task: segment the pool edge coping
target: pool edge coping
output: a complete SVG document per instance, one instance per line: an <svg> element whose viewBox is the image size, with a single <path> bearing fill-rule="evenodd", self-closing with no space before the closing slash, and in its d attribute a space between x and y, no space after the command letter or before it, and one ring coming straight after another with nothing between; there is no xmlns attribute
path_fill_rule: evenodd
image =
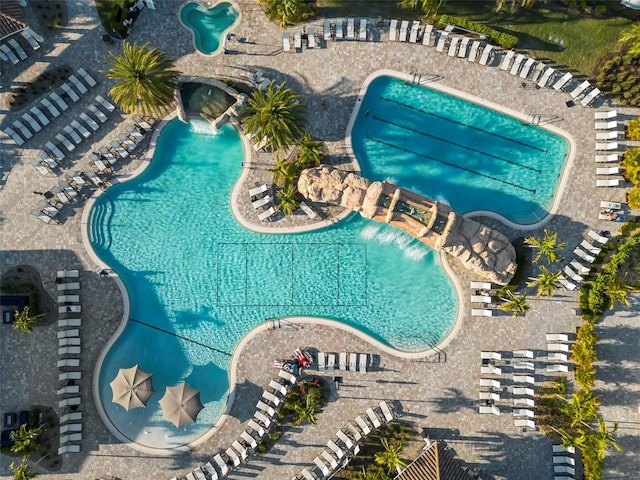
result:
<svg viewBox="0 0 640 480"><path fill-rule="evenodd" d="M236 3L235 0L219 0L214 4L205 6L201 0L186 0L180 7L177 17L180 25L191 33L192 40L192 44L196 53L206 58L215 57L224 52L226 44L226 39L229 32L235 27L241 23L242 17L242 11ZM207 54L200 51L197 46L195 32L192 28L186 25L182 20L181 15L184 8L188 3L193 3L201 6L208 10L214 8L221 3L229 3L235 8L238 13L238 17L235 22L222 32L220 45L214 52Z"/></svg>

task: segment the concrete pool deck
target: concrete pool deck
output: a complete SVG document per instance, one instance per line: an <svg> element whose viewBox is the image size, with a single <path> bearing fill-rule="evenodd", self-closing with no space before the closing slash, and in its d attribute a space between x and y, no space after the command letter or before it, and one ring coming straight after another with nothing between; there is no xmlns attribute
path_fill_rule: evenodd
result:
<svg viewBox="0 0 640 480"><path fill-rule="evenodd" d="M39 197L33 191L44 191L58 180L53 176L42 177L27 162L46 140L42 132L19 149L5 142L0 153L4 174L0 196L2 250L0 272L14 265L29 264L39 269L46 287L53 297L55 270L62 268L81 268L83 314L82 392L84 419L82 453L66 455L60 473L44 473L39 478L58 480L116 475L121 478L168 478L188 472L237 437L252 414L260 391L275 372L271 365L274 357L288 356L294 347L307 346L327 351L355 351L375 355L377 367L365 375L346 373L339 390L332 390L331 401L319 417L319 425L291 429L266 456L254 457L228 477L282 480L308 466L339 427L383 398L396 404L401 419L434 438L443 438L466 463L496 478L527 479L551 478L551 443L534 431L523 432L514 426L511 413L497 417L477 414L481 350L507 351L529 347L541 356L546 347L545 332L574 332L579 320L570 310L575 307L575 295L561 291L552 300L530 298L531 310L525 318L496 317L482 320L471 317L466 294L463 299L464 319L439 361L398 359L347 333L326 326L289 324L254 337L239 358L235 398L229 418L207 442L185 455L154 457L132 450L110 434L97 415L90 383L97 357L117 327L123 312L123 300L114 281L94 274L96 266L82 246L79 209L61 225L45 225L28 214ZM243 20L234 33L248 42L233 41L227 46L238 54L206 58L194 52L190 35L176 20L181 2L165 2L157 12L143 11L129 40L153 43L177 59L177 68L190 75L221 75L245 80L257 69L305 94L313 135L326 141L334 164L349 160L344 139L347 123L363 81L371 72L383 68L438 76L439 82L524 113L541 115L572 134L576 140L576 157L556 216L546 226L569 245L562 254L567 258L589 228L609 230L618 225L597 220L599 200L624 201L623 188L595 189L593 109L565 106L569 94L520 86L523 80L501 71L437 53L433 47L385 42L340 42L300 53L281 53L281 30L266 21L257 3L243 3ZM601 413L607 422L619 421L618 441L625 452L608 456L605 471L611 476L633 476L640 468L640 435L638 431L640 392L640 333L637 327L638 298L633 296L631 308L619 308L607 314L598 327L600 337L597 391L602 401ZM1 381L0 403L2 411L18 411L32 405L55 405L57 384L55 323L26 336L4 324L0 338ZM50 64L85 68L101 80L94 93L106 94L109 82L96 72L107 67L103 60L109 50L120 51L102 42L102 31L91 4L68 2L70 23L59 35L49 40L24 64L3 66L0 121L3 127L19 117L7 108L12 82L28 82ZM113 114L107 126L93 136L95 143L110 141L127 119ZM269 175L261 168L249 171L246 184L270 183ZM82 101L47 130L55 132L88 104ZM0 476L9 476L8 465L14 458L0 455ZM453 264L462 286L472 279ZM627 119L638 110L614 106ZM292 226L308 222L303 215L287 220ZM501 226L501 231L514 238L523 234ZM268 154L258 153L256 163L268 162ZM86 157L73 163L84 171ZM321 32L322 18L312 22ZM81 146L83 153L91 152L91 145ZM137 162L131 162L125 169L134 170Z"/></svg>

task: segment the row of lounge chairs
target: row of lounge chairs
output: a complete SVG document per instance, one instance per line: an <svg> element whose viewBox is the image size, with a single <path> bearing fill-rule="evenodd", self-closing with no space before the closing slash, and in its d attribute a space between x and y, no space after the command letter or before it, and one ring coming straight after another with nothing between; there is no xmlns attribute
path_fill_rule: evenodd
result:
<svg viewBox="0 0 640 480"><path fill-rule="evenodd" d="M562 445L554 444L552 447L552 457L554 476L554 480L573 480L575 477L575 447L571 446L566 447Z"/></svg>
<svg viewBox="0 0 640 480"><path fill-rule="evenodd" d="M375 409L370 407L366 410L365 414L355 417L355 427L352 423L348 423L344 427L337 431L335 437L327 442L326 447L314 460L315 467L310 470L305 467L293 480L323 480L329 478L340 468L348 464L350 460L360 452L360 441L374 430L395 419L393 413L386 401L381 401Z"/></svg>
<svg viewBox="0 0 640 480"><path fill-rule="evenodd" d="M580 245L575 248L573 252L580 260L574 258L569 264L564 267L563 274L559 278L560 283L567 289L572 291L576 289L578 285L582 282L584 278L591 270L591 264L595 261L595 257L601 252L601 247L595 245L584 239ZM609 239L591 229L588 233L588 237L602 245L606 244ZM587 265L582 264L583 260Z"/></svg>
<svg viewBox="0 0 640 480"><path fill-rule="evenodd" d="M480 303L484 304L483 307L488 306L493 304L493 285L489 282L474 281L470 282L471 292L471 297L470 299L471 303ZM472 316L481 317L493 317L493 310L488 308L472 308L471 313Z"/></svg>
<svg viewBox="0 0 640 480"><path fill-rule="evenodd" d="M615 119L618 113L615 110L601 112L595 112L595 123L596 151L606 151L617 150L619 146L617 141L610 141L611 140L618 140L619 136L625 133L618 130L618 123ZM625 180L621 178L596 178L596 186L601 187L616 187L621 185ZM623 169L620 165L613 167L596 167L596 175L617 175L621 173ZM619 162L620 157L618 153L600 154L596 153L596 162L600 163L607 162ZM607 220L613 220L618 219L618 216L609 215L608 217L600 215L600 219ZM603 143L602 141L609 141Z"/></svg>
<svg viewBox="0 0 640 480"><path fill-rule="evenodd" d="M4 62L10 62L15 65L28 58L32 51L37 51L40 47L40 43L44 42L44 38L38 34L29 27L26 27L5 38L0 46L0 59Z"/></svg>
<svg viewBox="0 0 640 480"><path fill-rule="evenodd" d="M366 18L357 19L353 18L338 18L334 21L325 18L323 25L323 38L325 41L332 40L366 41L370 37L368 31L368 19Z"/></svg>
<svg viewBox="0 0 640 480"><path fill-rule="evenodd" d="M341 371L359 372L366 373L368 368L368 354L362 353L358 354L354 353L339 352L338 356L339 362L337 366L337 369ZM323 372L333 373L336 369L336 354L332 353L318 352L318 371L322 373ZM347 361L347 355L348 357L348 364Z"/></svg>
<svg viewBox="0 0 640 480"><path fill-rule="evenodd" d="M248 423L249 428L242 433L239 439L235 440L230 447L223 452L215 454L209 462L196 468L185 476L179 480L195 480L210 479L215 480L223 478L233 469L241 465L257 447L259 442L269 430L273 420L284 401L290 387L297 382L297 377L286 371L280 370L277 378L272 379L257 404L257 408L253 418ZM171 480L178 480L177 476Z"/></svg>
<svg viewBox="0 0 640 480"><path fill-rule="evenodd" d="M600 209L598 219L601 220L618 221L621 219L622 209L622 203L602 200L600 203Z"/></svg>
<svg viewBox="0 0 640 480"><path fill-rule="evenodd" d="M59 345L58 352L59 359L57 364L59 369L58 407L60 411L60 420L59 429L60 439L59 454L80 452L82 437L82 420L80 388L81 373L79 369L80 365L81 343L80 335L81 317L68 318L68 314L81 312L80 296L76 294L68 294L69 291L75 291L80 289L79 270L62 270L57 272L56 277L57 291L61 293L58 297L58 310L61 317L58 321L58 331L57 336Z"/></svg>
<svg viewBox="0 0 640 480"><path fill-rule="evenodd" d="M49 125L54 120L61 115L61 111L67 110L69 106L65 98L74 102L79 101L81 95L88 93L88 89L98 84L91 75L81 68L77 73L83 78L84 83L73 73L68 80L59 87L60 95L55 90L46 95L37 106L33 106L30 111L22 114L21 119L14 121L11 127L7 127L5 131L14 141L19 146ZM73 119L73 128L68 125L62 130L71 136L76 145L82 140L78 134L85 138L90 137L90 131ZM96 100L100 99L100 103L112 111L115 107L99 95ZM68 151L72 151L76 147L72 146ZM71 89L70 82L76 90Z"/></svg>

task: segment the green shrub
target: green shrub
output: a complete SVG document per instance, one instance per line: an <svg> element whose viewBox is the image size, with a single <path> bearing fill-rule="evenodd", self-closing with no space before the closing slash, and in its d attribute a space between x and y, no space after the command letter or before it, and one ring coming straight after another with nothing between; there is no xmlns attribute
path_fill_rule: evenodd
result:
<svg viewBox="0 0 640 480"><path fill-rule="evenodd" d="M640 186L636 186L627 192L627 203L630 209L636 209L640 208Z"/></svg>
<svg viewBox="0 0 640 480"><path fill-rule="evenodd" d="M605 312L608 305L607 299L604 293L604 288L600 286L597 286L594 284L589 291L588 298L588 306L590 311L595 315L599 317Z"/></svg>
<svg viewBox="0 0 640 480"><path fill-rule="evenodd" d="M499 45L505 48L514 48L518 42L518 37L497 30L482 23L472 21L459 17L448 15L442 15L439 20L439 25L442 26L449 24L458 26L487 36Z"/></svg>

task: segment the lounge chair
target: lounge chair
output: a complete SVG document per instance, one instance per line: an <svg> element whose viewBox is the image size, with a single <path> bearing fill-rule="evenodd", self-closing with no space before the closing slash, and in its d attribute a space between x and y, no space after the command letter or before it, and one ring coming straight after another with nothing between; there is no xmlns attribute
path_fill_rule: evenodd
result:
<svg viewBox="0 0 640 480"><path fill-rule="evenodd" d="M481 374L486 374L499 375L503 374L501 368L490 365L484 365L482 366L481 367Z"/></svg>
<svg viewBox="0 0 640 480"><path fill-rule="evenodd" d="M63 96L66 96L65 95L74 102L78 102L80 98L77 94L67 83L63 83L60 87L63 92Z"/></svg>
<svg viewBox="0 0 640 480"><path fill-rule="evenodd" d="M248 421L248 425L255 433L259 438L261 438L265 435L265 431L263 427L253 420Z"/></svg>
<svg viewBox="0 0 640 480"><path fill-rule="evenodd" d="M367 19L363 17L360 21L359 26L358 41L367 41ZM419 25L419 22L415 22L413 23L418 23Z"/></svg>
<svg viewBox="0 0 640 480"><path fill-rule="evenodd" d="M448 57L455 57L457 53L458 44L460 40L460 37L454 36L456 37L452 37L447 53Z"/></svg>
<svg viewBox="0 0 640 480"><path fill-rule="evenodd" d="M317 356L318 366L318 371L320 372L324 372L326 368L325 366L326 362L326 354L323 352L318 352Z"/></svg>
<svg viewBox="0 0 640 480"><path fill-rule="evenodd" d="M40 132L42 130L42 126L28 113L24 113L21 118L28 123L31 129L34 133Z"/></svg>
<svg viewBox="0 0 640 480"><path fill-rule="evenodd" d="M19 61L20 61L16 55L13 50L10 49L7 45L3 44L1 45L0 46L0 52L4 53L7 58L15 65L19 63Z"/></svg>
<svg viewBox="0 0 640 480"><path fill-rule="evenodd" d="M419 26L420 25L419 21L414 20L411 25L409 32L409 43L415 43L417 42Z"/></svg>
<svg viewBox="0 0 640 480"><path fill-rule="evenodd" d="M481 57L480 56L479 64L483 65L487 65L488 61L489 61L490 55L493 49L493 45L487 44L484 48Z"/></svg>
<svg viewBox="0 0 640 480"><path fill-rule="evenodd" d="M480 295L471 295L471 303L483 303L488 304L492 303L492 299L490 296Z"/></svg>
<svg viewBox="0 0 640 480"><path fill-rule="evenodd" d="M357 354L355 353L350 353L348 354L349 362L349 367L348 367L350 372L356 372L357 370Z"/></svg>
<svg viewBox="0 0 640 480"><path fill-rule="evenodd" d="M346 371L347 369L347 356L346 352L340 352L339 355L339 370Z"/></svg>
<svg viewBox="0 0 640 480"><path fill-rule="evenodd" d="M329 440L327 443L327 447L329 447L336 455L338 459L340 459L344 457L344 452L340 448L333 440Z"/></svg>
<svg viewBox="0 0 640 480"><path fill-rule="evenodd" d="M31 215L35 216L37 218L47 224L51 223L52 219L53 218L39 210L33 209L31 211Z"/></svg>
<svg viewBox="0 0 640 480"><path fill-rule="evenodd" d="M598 233L593 230L589 230L588 235L589 237L603 245L607 243L609 240L609 238L602 235Z"/></svg>
<svg viewBox="0 0 640 480"><path fill-rule="evenodd" d="M300 51L302 48L302 42L301 29L299 28L295 28L294 31L294 46L297 51Z"/></svg>
<svg viewBox="0 0 640 480"><path fill-rule="evenodd" d="M511 61L515 55L515 53L513 50L509 50L506 54L504 58L502 60L501 64L499 68L502 70L507 71L509 70Z"/></svg>
<svg viewBox="0 0 640 480"><path fill-rule="evenodd" d="M245 431L241 433L241 437L246 443L249 447L253 449L257 448L257 443L256 439L251 436L248 431Z"/></svg>
<svg viewBox="0 0 640 480"><path fill-rule="evenodd" d="M28 57L26 53L22 47L15 38L11 38L8 42L9 44L14 50L17 54L19 56L20 60L24 60Z"/></svg>
<svg viewBox="0 0 640 480"><path fill-rule="evenodd" d="M465 58L467 55L467 51L469 43L472 40L468 37L462 37L461 41L460 42L460 46L458 52L458 58Z"/></svg>
<svg viewBox="0 0 640 480"><path fill-rule="evenodd" d="M527 375L520 375L514 374L512 378L514 383L524 383L535 384L535 379L533 376Z"/></svg>
<svg viewBox="0 0 640 480"><path fill-rule="evenodd" d="M13 124L14 127L17 128L20 133L21 137L27 140L33 137L33 133L19 120L16 120Z"/></svg>
<svg viewBox="0 0 640 480"><path fill-rule="evenodd" d="M553 452L554 454L559 453L565 453L575 454L575 447L571 446L567 446L567 447L560 445L555 444L551 447L553 447Z"/></svg>
<svg viewBox="0 0 640 480"><path fill-rule="evenodd" d="M335 369L335 363L336 359L335 354L331 353L330 352L327 356L327 370L329 373L333 373Z"/></svg>
<svg viewBox="0 0 640 480"><path fill-rule="evenodd" d="M518 419L514 419L514 425L518 427L536 428L535 427L535 423L533 420L529 419L517 418Z"/></svg>
<svg viewBox="0 0 640 480"><path fill-rule="evenodd" d="M84 94L88 92L88 91L87 87L74 75L70 75L69 79L72 83L73 86L78 90L80 94Z"/></svg>
<svg viewBox="0 0 640 480"><path fill-rule="evenodd" d="M270 207L269 209L259 214L258 217L260 221L263 221L269 218L275 214L276 213L274 207Z"/></svg>
<svg viewBox="0 0 640 480"><path fill-rule="evenodd" d="M554 449L553 463L559 465L566 464L574 466L575 464L575 459L567 454L569 453L568 451L562 452L566 454L564 455L556 455L557 452ZM555 448L559 445L554 445Z"/></svg>
<svg viewBox="0 0 640 480"><path fill-rule="evenodd" d="M440 32L436 46L436 51L442 53L444 50L447 38L448 38L448 32L444 31Z"/></svg>
<svg viewBox="0 0 640 480"><path fill-rule="evenodd" d="M82 420L82 412L73 412L62 415L60 418L60 425L71 421L78 421ZM61 376L65 374L71 375L76 374L80 374L80 372L65 372L59 375ZM70 376L64 379L75 380L79 380L80 376L78 375L77 378Z"/></svg>
<svg viewBox="0 0 640 480"><path fill-rule="evenodd" d="M621 185L621 180L617 178L615 179L598 179L596 183L597 188L598 187L616 187Z"/></svg>
<svg viewBox="0 0 640 480"><path fill-rule="evenodd" d="M35 106L30 109L31 114L34 115L43 126L47 126L50 122L48 118L43 114L43 112L36 107Z"/></svg>
<svg viewBox="0 0 640 480"><path fill-rule="evenodd" d="M315 465L317 466L322 473L322 474L324 478L328 477L331 473L329 469L325 464L319 457L315 457L314 460Z"/></svg>
<svg viewBox="0 0 640 480"><path fill-rule="evenodd" d="M75 327L80 327L81 325L81 319L79 318L72 318L70 319L59 319L58 322L58 328Z"/></svg>
<svg viewBox="0 0 640 480"><path fill-rule="evenodd" d="M521 54L517 54L515 58L514 62L510 70L509 71L510 74L515 76L518 75L520 69L523 61L527 58L525 55Z"/></svg>
<svg viewBox="0 0 640 480"><path fill-rule="evenodd" d="M361 353L359 356L359 371L363 373L367 373L368 358L368 354L364 353L366 354Z"/></svg>
<svg viewBox="0 0 640 480"><path fill-rule="evenodd" d="M63 399L58 402L58 405L60 409L62 409L70 406L74 406L81 405L81 398L79 397L70 397L72 398ZM62 445L62 443L66 443L67 442L63 442L62 437L60 441ZM71 360L73 359L69 359L67 360Z"/></svg>
<svg viewBox="0 0 640 480"><path fill-rule="evenodd" d="M60 271L57 271L56 278L60 279L63 278L78 278L79 276L79 270L64 270Z"/></svg>
<svg viewBox="0 0 640 480"><path fill-rule="evenodd" d="M571 73L567 72L557 81L554 84L552 88L555 90L559 91L570 81L573 76Z"/></svg>
<svg viewBox="0 0 640 480"><path fill-rule="evenodd" d="M85 139L90 137L91 136L91 132L76 120L72 120L74 121L71 121L70 126L80 133Z"/></svg>
<svg viewBox="0 0 640 480"><path fill-rule="evenodd" d="M622 204L619 202L617 202L605 201L604 200L600 202L600 207L603 208L615 210L619 210L622 208Z"/></svg>
<svg viewBox="0 0 640 480"><path fill-rule="evenodd" d="M382 401L379 403L381 411L383 414L387 423L393 420L393 415L391 410L386 402L387 401Z"/></svg>
<svg viewBox="0 0 640 480"><path fill-rule="evenodd" d="M423 34L422 44L425 45L430 46L431 44L431 38L433 30L433 25L429 24L425 26L425 28Z"/></svg>
<svg viewBox="0 0 640 480"><path fill-rule="evenodd" d="M409 29L409 22L405 20L402 20L400 26L400 30L398 38L399 43L400 42L407 42L407 38Z"/></svg>
<svg viewBox="0 0 640 480"><path fill-rule="evenodd" d="M336 21L336 40L342 40L344 37L344 19L339 17Z"/></svg>
<svg viewBox="0 0 640 480"><path fill-rule="evenodd" d="M290 35L288 31L283 31L282 35L283 47L283 51L287 52L291 51L290 39Z"/></svg>
<svg viewBox="0 0 640 480"><path fill-rule="evenodd" d="M117 157L110 151L105 147L101 146L98 150L99 159L104 160L111 165L114 165L118 163L119 157ZM96 153L93 152L89 154L89 159L95 161Z"/></svg>
<svg viewBox="0 0 640 480"><path fill-rule="evenodd" d="M76 346L81 346L81 338L79 337L71 337L67 338L63 338L59 339L59 347ZM82 326L79 324L75 324L73 325L65 325L68 326ZM74 320L81 320L79 319L71 319ZM62 321L61 319L59 322Z"/></svg>
<svg viewBox="0 0 640 480"><path fill-rule="evenodd" d="M500 394L493 392L483 391L479 391L479 399L481 400L485 400L500 401L501 397Z"/></svg>
<svg viewBox="0 0 640 480"><path fill-rule="evenodd" d="M523 66L522 69L519 74L520 77L524 79L527 78L530 72L532 67L536 62L534 59L530 58L529 57Z"/></svg>
<svg viewBox="0 0 640 480"><path fill-rule="evenodd" d="M109 112L113 112L115 110L115 106L105 99L100 95L99 95L95 97L95 100L101 105Z"/></svg>
<svg viewBox="0 0 640 480"><path fill-rule="evenodd" d="M81 352L81 347L79 346L63 346L65 347L60 347L58 350L58 354L59 356L70 355L79 355Z"/></svg>
<svg viewBox="0 0 640 480"><path fill-rule="evenodd" d="M246 448L237 440L235 440L232 444L232 446L235 450L237 452L240 454L241 460L245 460L248 456L248 454Z"/></svg>
<svg viewBox="0 0 640 480"><path fill-rule="evenodd" d="M618 138L619 134L618 130L614 130L612 131L600 132L596 132L596 140L613 140Z"/></svg>
<svg viewBox="0 0 640 480"><path fill-rule="evenodd" d="M499 380L483 378L481 378L480 381L480 386L488 387L493 388L499 389L501 384Z"/></svg>
<svg viewBox="0 0 640 480"><path fill-rule="evenodd" d="M514 416L525 416L530 418L534 418L534 411L527 409L514 408L512 412Z"/></svg>
<svg viewBox="0 0 640 480"><path fill-rule="evenodd" d="M482 414L489 414L500 415L501 413L500 409L496 406L495 405L491 406L480 406L479 409L479 413Z"/></svg>
<svg viewBox="0 0 640 480"><path fill-rule="evenodd" d="M566 365L562 365L554 364L552 365L547 365L546 369L548 373L565 373L569 371L568 366Z"/></svg>
<svg viewBox="0 0 640 480"><path fill-rule="evenodd" d="M80 445L74 444L70 444L72 445L67 445L59 447L58 450L58 455L61 455L67 453L77 453L81 451L81 449Z"/></svg>
<svg viewBox="0 0 640 480"><path fill-rule="evenodd" d="M570 351L569 345L561 343L548 343L547 348L548 351L553 352L565 352L565 353Z"/></svg>
<svg viewBox="0 0 640 480"><path fill-rule="evenodd" d="M70 138L72 142L76 145L77 145L82 142L82 139L75 130L74 130L68 125L63 128L63 132L69 137L66 137L68 142L68 138ZM69 146L61 139L56 136L57 139L61 140L64 145L69 149Z"/></svg>
<svg viewBox="0 0 640 480"><path fill-rule="evenodd" d="M62 111L66 111L69 107L67 103L54 91L50 92L49 96L55 103L60 109Z"/></svg>
<svg viewBox="0 0 640 480"><path fill-rule="evenodd" d="M614 120L615 121L595 122L595 129L600 130L607 130L616 129L618 125L618 122Z"/></svg>
<svg viewBox="0 0 640 480"><path fill-rule="evenodd" d="M207 480L207 478L204 473L200 467L196 467L192 472L195 477L195 480Z"/></svg>
<svg viewBox="0 0 640 480"><path fill-rule="evenodd" d="M138 144L143 141L145 137L144 134L139 131L134 125L126 125L125 128L125 132L126 130L128 136L132 138L134 142L138 143Z"/></svg>
<svg viewBox="0 0 640 480"><path fill-rule="evenodd" d="M14 129L10 127L6 127L4 130L13 140L18 146L20 146L24 144L24 140Z"/></svg>
<svg viewBox="0 0 640 480"><path fill-rule="evenodd" d="M470 288L477 290L491 290L492 288L492 284L488 282L476 282L472 281L471 283L470 281Z"/></svg>
<svg viewBox="0 0 640 480"><path fill-rule="evenodd" d="M44 176L48 175L49 171L46 166L32 158L29 162L40 174Z"/></svg>
<svg viewBox="0 0 640 480"><path fill-rule="evenodd" d="M108 118L102 111L98 109L95 105L91 104L87 108L91 114L92 113L95 117L96 119L102 123L105 123L108 119Z"/></svg>
<svg viewBox="0 0 640 480"><path fill-rule="evenodd" d="M534 391L532 388L524 387L514 387L513 390L513 394L516 395L521 395L534 397Z"/></svg>
<svg viewBox="0 0 640 480"><path fill-rule="evenodd" d="M535 407L535 400L530 398L517 397L517 398L512 399L514 400L513 404L518 406L520 405L530 407Z"/></svg>
<svg viewBox="0 0 640 480"><path fill-rule="evenodd" d="M266 205L272 201L272 199L269 195L265 195L265 196L251 203L253 204L254 209L257 209L261 207Z"/></svg>
<svg viewBox="0 0 640 480"><path fill-rule="evenodd" d="M353 18L349 18L347 19L346 32L346 39L349 40L355 40L355 19Z"/></svg>
<svg viewBox="0 0 640 480"><path fill-rule="evenodd" d="M398 21L395 19L391 19L390 21L389 36L389 41L394 42L397 40L398 30Z"/></svg>
<svg viewBox="0 0 640 480"><path fill-rule="evenodd" d="M575 99L580 95L588 88L589 88L590 84L588 80L585 80L570 92L571 98Z"/></svg>
<svg viewBox="0 0 640 480"><path fill-rule="evenodd" d="M52 170L58 166L58 162L53 158L45 151L40 151L38 152L38 156L41 160L45 162L48 167L52 169Z"/></svg>
<svg viewBox="0 0 640 480"><path fill-rule="evenodd" d="M267 191L268 188L266 184L263 184L259 186L249 190L249 194L250 198L256 197L257 196Z"/></svg>
<svg viewBox="0 0 640 480"><path fill-rule="evenodd" d="M534 357L533 351L529 350L514 350L513 353L513 358L524 358L533 359Z"/></svg>
<svg viewBox="0 0 640 480"><path fill-rule="evenodd" d="M229 468L226 462L225 462L220 454L216 454L213 458L214 462L217 464L220 469L220 471L223 476L226 476L229 471Z"/></svg>
<svg viewBox="0 0 640 480"><path fill-rule="evenodd" d="M616 142L610 142L606 143L596 143L595 149L598 150L604 151L613 150L617 150L618 148L618 143Z"/></svg>
<svg viewBox="0 0 640 480"><path fill-rule="evenodd" d="M573 259L570 263L570 264L579 274L583 275L588 273L590 272L591 268L585 266L577 260Z"/></svg>
<svg viewBox="0 0 640 480"><path fill-rule="evenodd" d="M526 370L533 371L535 370L535 366L533 362L516 362L513 364L514 368L514 369L521 370Z"/></svg>
<svg viewBox="0 0 640 480"><path fill-rule="evenodd" d="M349 434L353 437L356 442L360 441L362 437L362 434L360 430L359 430L354 426L351 423L347 423L347 430Z"/></svg>
<svg viewBox="0 0 640 480"><path fill-rule="evenodd" d="M580 275L575 272L574 272L568 265L563 268L564 273L572 280L579 284L583 281L583 279Z"/></svg>
<svg viewBox="0 0 640 480"><path fill-rule="evenodd" d="M45 97L41 101L41 103L49 112L54 118L59 117L60 113L59 109L54 106L49 99Z"/></svg>
<svg viewBox="0 0 640 480"><path fill-rule="evenodd" d="M617 114L617 110L610 110L612 111L596 112L594 114L595 120L606 120L614 118L616 118Z"/></svg>
<svg viewBox="0 0 640 480"><path fill-rule="evenodd" d="M587 94L580 102L582 106L586 107L602 92L597 88L595 88Z"/></svg>
<svg viewBox="0 0 640 480"><path fill-rule="evenodd" d="M124 148L120 143L114 140L114 141L109 142L111 147L120 158L127 158L129 155L129 151Z"/></svg>
<svg viewBox="0 0 640 480"><path fill-rule="evenodd" d="M70 198L74 198L77 197L78 193L68 182L64 181L59 181L58 184Z"/></svg>
<svg viewBox="0 0 640 480"><path fill-rule="evenodd" d="M326 43L327 42L331 39L332 34L331 33L331 23L329 19L324 19L323 24L323 39Z"/></svg>
<svg viewBox="0 0 640 480"><path fill-rule="evenodd" d="M66 177L70 182L74 183L79 187L86 185L85 181L78 172L75 171L70 169L64 172Z"/></svg>
<svg viewBox="0 0 640 480"><path fill-rule="evenodd" d="M281 400L281 399L277 397L272 393L267 391L264 391L262 395L263 398L270 402L276 407L280 406Z"/></svg>
<svg viewBox="0 0 640 480"><path fill-rule="evenodd" d="M294 385L297 381L297 377L289 372L288 372L284 370L279 370L278 373L279 377L282 378L287 381L292 385Z"/></svg>
<svg viewBox="0 0 640 480"><path fill-rule="evenodd" d="M137 143L133 141L133 139L126 135L122 133L120 133L119 135L118 133L118 138L121 144L122 145L130 152L134 151L137 147L138 145Z"/></svg>
<svg viewBox="0 0 640 480"><path fill-rule="evenodd" d="M315 219L317 215L314 210L309 207L303 200L300 204L300 207L307 216L311 219Z"/></svg>
<svg viewBox="0 0 640 480"><path fill-rule="evenodd" d="M69 283L60 283L56 286L58 291L69 290L76 290L80 289L80 283L78 282L73 282Z"/></svg>
<svg viewBox="0 0 640 480"><path fill-rule="evenodd" d="M84 171L83 174L86 178L90 180L95 186L100 187L105 185L105 184L100 177L98 177L96 173L92 171Z"/></svg>
<svg viewBox="0 0 640 480"><path fill-rule="evenodd" d="M584 250L592 254L597 255L601 252L601 248L593 245L591 244L585 240L583 240L580 245ZM606 208L612 208L610 207L603 207ZM621 204L617 204L618 206Z"/></svg>
<svg viewBox="0 0 640 480"><path fill-rule="evenodd" d="M610 162L618 162L619 160L619 155L615 153L614 154L598 155L595 156L595 161L599 163Z"/></svg>
<svg viewBox="0 0 640 480"><path fill-rule="evenodd" d="M489 351L480 351L480 356L482 360L502 360L502 356L501 353Z"/></svg>
<svg viewBox="0 0 640 480"><path fill-rule="evenodd" d="M274 417L276 413L275 409L274 409L260 400L257 403L256 408L265 413L269 415L270 419Z"/></svg>
<svg viewBox="0 0 640 480"><path fill-rule="evenodd" d="M362 418L361 416L357 416L355 419L356 423L361 430L364 436L368 435L371 431L370 427L367 424Z"/></svg>
<svg viewBox="0 0 640 480"><path fill-rule="evenodd" d="M579 247L576 247L573 252L574 253L581 258L586 261L586 262L592 264L595 259L595 257L589 254L584 251Z"/></svg>
<svg viewBox="0 0 640 480"><path fill-rule="evenodd" d="M62 330L57 332L57 339L73 337L78 337L80 333L78 329L72 329L68 330Z"/></svg>
<svg viewBox="0 0 640 480"><path fill-rule="evenodd" d="M232 462L234 467L235 467L239 466L241 462L240 459L236 453L232 448L227 448L225 451L226 455L230 458Z"/></svg>
<svg viewBox="0 0 640 480"><path fill-rule="evenodd" d="M568 280L563 276L561 275L558 279L558 280L562 286L568 290L573 291L577 288L576 284L573 283Z"/></svg>
<svg viewBox="0 0 640 480"><path fill-rule="evenodd" d="M283 396L286 396L288 392L286 386L281 384L274 380L271 380L269 384L269 388L271 388Z"/></svg>
<svg viewBox="0 0 640 480"><path fill-rule="evenodd" d="M80 299L79 295L60 295L57 300L59 304L64 303L77 303L81 300Z"/></svg>
<svg viewBox="0 0 640 480"><path fill-rule="evenodd" d="M347 450L351 450L353 447L353 442L351 438L343 431L339 430L335 433L338 438L344 445Z"/></svg>
<svg viewBox="0 0 640 480"><path fill-rule="evenodd" d="M336 458L333 457L327 450L323 450L321 454L322 457L327 461L330 466L331 470L333 470L337 469L338 465Z"/></svg>
<svg viewBox="0 0 640 480"><path fill-rule="evenodd" d="M256 419L261 422L262 426L263 424L265 428L268 428L272 422L272 420L263 413L260 411L256 411L253 418Z"/></svg>
<svg viewBox="0 0 640 480"><path fill-rule="evenodd" d="M471 314L472 316L485 317L492 317L493 315L493 311L488 309L472 309Z"/></svg>
<svg viewBox="0 0 640 480"><path fill-rule="evenodd" d="M83 68L79 68L77 72L84 80L89 87L93 87L97 85L97 83L95 79L87 72Z"/></svg>
<svg viewBox="0 0 640 480"><path fill-rule="evenodd" d="M80 313L81 311L81 305L65 305L63 306L59 306L58 311L60 313Z"/></svg>

